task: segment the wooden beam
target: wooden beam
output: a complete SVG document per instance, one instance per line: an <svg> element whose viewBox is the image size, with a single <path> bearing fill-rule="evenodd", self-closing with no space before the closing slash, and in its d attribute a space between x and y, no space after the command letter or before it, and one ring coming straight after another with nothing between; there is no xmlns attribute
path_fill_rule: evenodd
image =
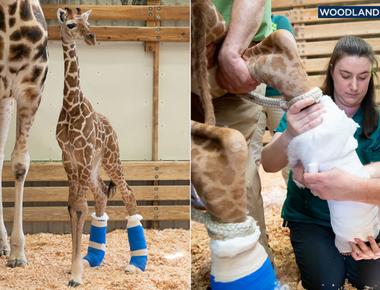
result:
<svg viewBox="0 0 380 290"><path fill-rule="evenodd" d="M190 206L138 206L138 211L144 218L144 220L190 220ZM69 222L69 216L67 207L23 207L23 222L62 222L66 221ZM122 206L110 206L106 209L111 221L124 221L126 218L126 209ZM13 208L4 208L4 221L9 222L13 221ZM89 207L89 213L94 212L94 207ZM90 221L90 214L88 214L85 220Z"/></svg>
<svg viewBox="0 0 380 290"><path fill-rule="evenodd" d="M297 40L318 39L340 37L345 34L348 30L347 29L349 28L349 34L357 36L380 36L380 32L378 28L374 21L361 21L359 22L331 23L332 24L305 25L295 26L294 28Z"/></svg>
<svg viewBox="0 0 380 290"><path fill-rule="evenodd" d="M165 200L189 200L189 186L184 185L182 186L132 186L135 195L137 200L144 201L156 200L160 201ZM24 202L66 202L68 198L68 187L62 186L57 187L24 187ZM15 191L13 187L3 187L3 202L14 202L15 195ZM116 201L121 201L121 195L118 191L115 196L109 200ZM93 194L89 192L87 196L87 201L94 201Z"/></svg>
<svg viewBox="0 0 380 290"><path fill-rule="evenodd" d="M326 76L323 74L321 75L314 75L308 76L309 81L310 81L313 86L318 86L318 87L322 85L324 80ZM380 81L375 78L375 87L378 88L380 87Z"/></svg>
<svg viewBox="0 0 380 290"><path fill-rule="evenodd" d="M337 40L330 40L328 41L313 41L308 42L302 41L303 42L297 41L297 43L298 51L301 57L302 56L314 56L331 55L332 52L337 42ZM380 38L362 38L365 40L371 45L375 52L380 52Z"/></svg>
<svg viewBox="0 0 380 290"><path fill-rule="evenodd" d="M127 162L123 162L123 167L127 180L190 180L190 161L176 161L140 162L136 161L136 162L129 161ZM67 176L61 162L31 162L30 168L26 180L29 181L58 181L67 180ZM10 161L4 163L3 177L3 181L14 181L14 177L12 173L11 174ZM109 179L108 178L105 173L101 170L101 177L105 180Z"/></svg>
<svg viewBox="0 0 380 290"><path fill-rule="evenodd" d="M147 5L77 5L55 4L44 4L42 7L46 20L56 20L57 10L58 8L69 7L73 9L79 6L81 7L82 11L92 10L91 16L91 20L156 20L157 16L156 11L159 11L160 20L189 20L190 9L188 5L182 6L177 5L173 6L161 5L157 6Z"/></svg>
<svg viewBox="0 0 380 290"><path fill-rule="evenodd" d="M96 40L109 41L156 41L179 42L188 42L190 38L189 37L190 29L187 27L144 27L110 26L96 26L91 29L96 35ZM49 40L60 40L60 30L58 26L48 26L48 34Z"/></svg>
<svg viewBox="0 0 380 290"><path fill-rule="evenodd" d="M303 64L305 69L306 69L307 73L325 72L327 68L328 64L328 62L330 58L315 58L309 59L305 58L307 59L302 59ZM380 63L380 56L376 56L377 61ZM380 71L380 68L378 68L378 71Z"/></svg>

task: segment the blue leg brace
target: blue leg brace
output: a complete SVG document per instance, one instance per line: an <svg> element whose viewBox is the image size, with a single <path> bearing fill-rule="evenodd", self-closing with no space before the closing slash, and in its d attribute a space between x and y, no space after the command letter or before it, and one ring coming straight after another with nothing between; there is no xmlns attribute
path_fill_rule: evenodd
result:
<svg viewBox="0 0 380 290"><path fill-rule="evenodd" d="M83 259L87 260L90 266L93 267L99 266L102 262L104 258L105 254L106 244L106 233L108 216L105 212L103 216L99 217L96 216L95 213L92 213L92 220L90 230L90 234L89 245L87 255Z"/></svg>
<svg viewBox="0 0 380 290"><path fill-rule="evenodd" d="M138 268L144 272L146 267L147 261L147 247L145 238L144 234L144 230L140 221L142 218L142 216L137 214L129 217L128 216L127 231L131 254L131 259L129 264L134 266Z"/></svg>
<svg viewBox="0 0 380 290"><path fill-rule="evenodd" d="M211 286L212 290L240 290L253 289L268 290L272 290L276 289L277 283L274 271L269 259L268 257L263 265L259 269L252 273L247 276L241 278L237 280L229 282L215 282L214 276L211 275Z"/></svg>

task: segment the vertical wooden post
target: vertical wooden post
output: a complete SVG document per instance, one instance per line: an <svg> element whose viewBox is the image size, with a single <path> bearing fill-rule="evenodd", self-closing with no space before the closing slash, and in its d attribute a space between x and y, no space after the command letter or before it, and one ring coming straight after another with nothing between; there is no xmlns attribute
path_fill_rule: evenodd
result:
<svg viewBox="0 0 380 290"><path fill-rule="evenodd" d="M159 37L159 33L158 33L156 42L145 42L145 51L151 51L153 54L153 84L152 115L152 160L157 162L158 158L158 133L159 125L158 127L159 109L159 54L160 48ZM160 28L160 14L158 8L154 8L150 7L148 13L154 15L156 20L152 21L147 21L146 25L149 27L157 27L157 31L159 32ZM147 0L147 5L160 5L160 0Z"/></svg>
<svg viewBox="0 0 380 290"><path fill-rule="evenodd" d="M158 161L158 139L159 137L158 132L159 128L158 124L159 118L159 55L160 50L159 33L156 34L157 41L153 42L145 42L145 51L151 51L153 54L153 88L152 111L152 161ZM146 25L152 27L157 27L157 32L159 32L160 26L160 12L155 8L151 8L153 9L149 9L148 14L152 13L157 20L153 21L147 21ZM160 0L147 0L147 5L160 5ZM151 203L154 205L159 205L159 199L158 195L155 195L155 200ZM153 221L152 227L158 229L159 227L159 221ZM154 186L159 186L159 180L154 180Z"/></svg>
<svg viewBox="0 0 380 290"><path fill-rule="evenodd" d="M155 42L155 48L153 52L153 104L152 127L152 160L157 162L158 158L158 132L159 126L158 128L159 110L159 53L160 49L159 42Z"/></svg>

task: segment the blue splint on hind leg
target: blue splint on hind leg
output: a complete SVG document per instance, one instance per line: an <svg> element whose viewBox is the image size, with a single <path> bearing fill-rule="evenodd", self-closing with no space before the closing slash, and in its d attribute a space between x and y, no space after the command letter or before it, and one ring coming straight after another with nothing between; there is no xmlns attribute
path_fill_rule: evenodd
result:
<svg viewBox="0 0 380 290"><path fill-rule="evenodd" d="M87 255L83 259L87 260L90 266L93 267L99 266L102 262L104 258L105 254L106 244L106 235L108 215L105 212L102 217L97 217L95 213L92 213L92 218L90 230L90 236L88 250Z"/></svg>
<svg viewBox="0 0 380 290"><path fill-rule="evenodd" d="M128 217L127 230L131 254L131 259L129 264L134 266L138 268L144 272L146 267L147 261L147 247L145 238L144 233L144 229L140 221L142 218L142 216L137 214Z"/></svg>

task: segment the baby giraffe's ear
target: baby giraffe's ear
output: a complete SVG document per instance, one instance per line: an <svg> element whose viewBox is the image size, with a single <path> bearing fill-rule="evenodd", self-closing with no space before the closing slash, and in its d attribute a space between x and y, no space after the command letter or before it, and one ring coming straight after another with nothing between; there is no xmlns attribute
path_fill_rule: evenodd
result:
<svg viewBox="0 0 380 290"><path fill-rule="evenodd" d="M80 16L86 21L88 21L88 19L89 17L92 12L92 10L89 10L85 12Z"/></svg>
<svg viewBox="0 0 380 290"><path fill-rule="evenodd" d="M60 24L63 24L65 22L67 14L67 11L61 8L58 8L57 13L57 17Z"/></svg>

